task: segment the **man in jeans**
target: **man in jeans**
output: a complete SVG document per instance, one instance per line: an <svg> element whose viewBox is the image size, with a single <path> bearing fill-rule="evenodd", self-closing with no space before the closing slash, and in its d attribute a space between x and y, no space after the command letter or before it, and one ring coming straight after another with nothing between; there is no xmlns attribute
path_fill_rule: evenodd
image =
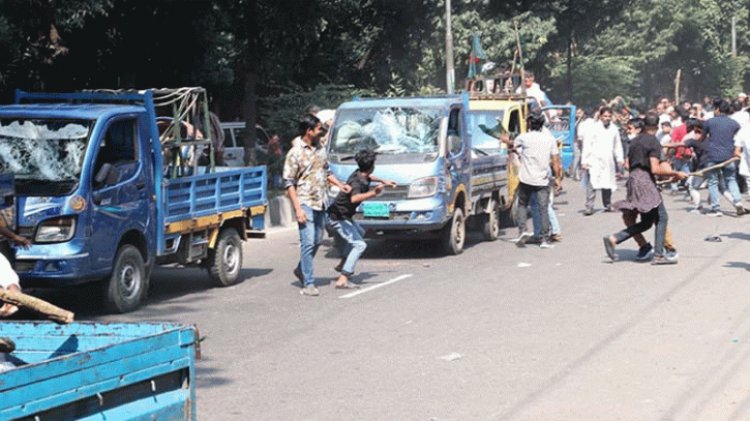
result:
<svg viewBox="0 0 750 421"><path fill-rule="evenodd" d="M340 289L358 288L357 284L352 284L349 280L354 273L355 267L360 257L366 249L366 244L362 236L364 231L361 227L353 218L359 205L364 201L378 196L386 186L395 186L395 182L376 179L372 176L375 166L376 153L368 150L363 150L354 155L358 168L348 177L347 184L351 187L351 191L347 193L343 192L339 193L328 210L329 226L334 229L344 242L341 252L341 261L334 269L341 273L334 287ZM370 191L370 183L374 180L382 181Z"/></svg>
<svg viewBox="0 0 750 421"><path fill-rule="evenodd" d="M313 260L322 240L326 222L327 182L336 185L343 191L350 192L350 187L340 182L329 172L326 153L320 141L323 133L320 121L313 115L305 115L298 124L301 142L293 146L286 157L283 173L285 187L294 208L300 235L300 261L293 273L302 283L301 295L318 296L319 292L315 285L313 274Z"/></svg>
<svg viewBox="0 0 750 421"><path fill-rule="evenodd" d="M527 211L531 195L536 195L541 222L541 232L542 240L540 248L553 248L550 242L550 224L548 211L550 192L551 165L554 171L554 187L559 187L561 176L561 166L557 144L553 136L542 131L545 120L543 115L539 112L533 112L528 118L529 132L520 135L513 141L512 150L518 154L520 163L519 168L518 204L518 226L520 235L517 242L518 247L523 247L531 233L526 233Z"/></svg>
<svg viewBox="0 0 750 421"><path fill-rule="evenodd" d="M707 157L706 168L721 163L735 157L739 157L741 153L740 148L734 147L734 139L736 134L740 129L740 125L729 117L731 106L726 100L720 100L714 117L705 122L704 127L705 137L704 146ZM738 216L746 213L742 203L739 189L736 179L737 162L732 162L721 168L704 173L708 184L709 198L711 209L706 215L713 216L721 216L720 205L720 199L721 195L719 190L720 176L723 176L727 188L731 195Z"/></svg>

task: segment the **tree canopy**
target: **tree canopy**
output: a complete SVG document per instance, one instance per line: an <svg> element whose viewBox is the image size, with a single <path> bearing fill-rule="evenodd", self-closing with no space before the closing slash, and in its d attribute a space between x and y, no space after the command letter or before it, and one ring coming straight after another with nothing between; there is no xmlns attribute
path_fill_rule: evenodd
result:
<svg viewBox="0 0 750 421"><path fill-rule="evenodd" d="M15 88L35 90L201 85L209 89L223 118L274 121L272 130L290 135L278 116L292 116L289 106L302 107L305 100L329 108L352 95L404 95L441 93L445 88L445 0L213 0L136 2L124 0L0 0L0 95L7 101ZM452 20L457 80L467 74L471 35L477 34L490 61L510 64L517 49L514 28L517 24L526 68L533 70L553 101L589 105L617 95L647 103L659 96L674 96L676 71L681 70L680 97L694 99L707 95L736 95L749 82L750 0L554 0L543 2L524 0L453 0ZM731 54L731 19L736 18L738 55Z"/></svg>

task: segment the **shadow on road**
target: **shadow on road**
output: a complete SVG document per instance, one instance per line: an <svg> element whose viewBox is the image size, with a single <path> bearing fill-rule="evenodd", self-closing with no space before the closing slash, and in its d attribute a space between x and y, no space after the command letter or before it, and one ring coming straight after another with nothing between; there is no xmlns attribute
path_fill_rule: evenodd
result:
<svg viewBox="0 0 750 421"><path fill-rule="evenodd" d="M179 304L171 305L163 309L147 308L148 317L174 314L191 310L186 304L203 299L198 296L191 297L191 295L214 288L205 270L196 268L156 267L152 273L149 295L144 307L179 299ZM95 318L105 314L102 303L102 283L95 282L88 284L57 289L29 289L29 293L51 303L76 313L76 318L81 319ZM271 273L274 269L241 269L239 284L253 278ZM25 318L34 319L40 318L32 313L25 312L21 315Z"/></svg>
<svg viewBox="0 0 750 421"><path fill-rule="evenodd" d="M750 263L746 262L726 262L723 266L723 267L730 268L741 269L745 269L746 271L750 271Z"/></svg>

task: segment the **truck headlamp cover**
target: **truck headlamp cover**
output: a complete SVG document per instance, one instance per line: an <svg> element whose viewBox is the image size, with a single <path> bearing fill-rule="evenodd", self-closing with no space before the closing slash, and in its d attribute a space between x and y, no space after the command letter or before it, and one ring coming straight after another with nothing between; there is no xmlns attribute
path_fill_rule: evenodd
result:
<svg viewBox="0 0 750 421"><path fill-rule="evenodd" d="M436 194L438 186L438 177L431 176L433 177L427 177L416 180L410 184L408 194L408 198L412 199L417 198L431 197Z"/></svg>
<svg viewBox="0 0 750 421"><path fill-rule="evenodd" d="M75 234L76 221L75 217L69 217L63 217L46 220L39 225L36 231L34 242L39 243L49 243L64 242L70 240Z"/></svg>

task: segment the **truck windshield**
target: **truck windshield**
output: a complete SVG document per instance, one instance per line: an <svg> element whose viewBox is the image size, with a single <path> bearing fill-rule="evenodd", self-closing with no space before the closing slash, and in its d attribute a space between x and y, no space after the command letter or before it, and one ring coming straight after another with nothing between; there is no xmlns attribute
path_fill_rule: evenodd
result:
<svg viewBox="0 0 750 421"><path fill-rule="evenodd" d="M34 191L42 195L65 194L76 185L80 176L85 148L88 141L92 122L84 120L11 119L0 119L0 173L11 173L15 175L18 193L27 194L25 186L36 183Z"/></svg>
<svg viewBox="0 0 750 421"><path fill-rule="evenodd" d="M469 126L471 127L472 143L472 147L488 153L499 153L506 150L501 147L501 142L491 134L498 135L506 129L497 125L501 125L504 117L504 110L494 110L492 111L471 111L469 114Z"/></svg>
<svg viewBox="0 0 750 421"><path fill-rule="evenodd" d="M369 149L385 155L418 154L432 154L436 157L439 150L438 137L441 117L444 111L439 108L411 108L392 107L388 108L353 109L337 111L334 130L331 137L330 154L353 154L364 149Z"/></svg>

